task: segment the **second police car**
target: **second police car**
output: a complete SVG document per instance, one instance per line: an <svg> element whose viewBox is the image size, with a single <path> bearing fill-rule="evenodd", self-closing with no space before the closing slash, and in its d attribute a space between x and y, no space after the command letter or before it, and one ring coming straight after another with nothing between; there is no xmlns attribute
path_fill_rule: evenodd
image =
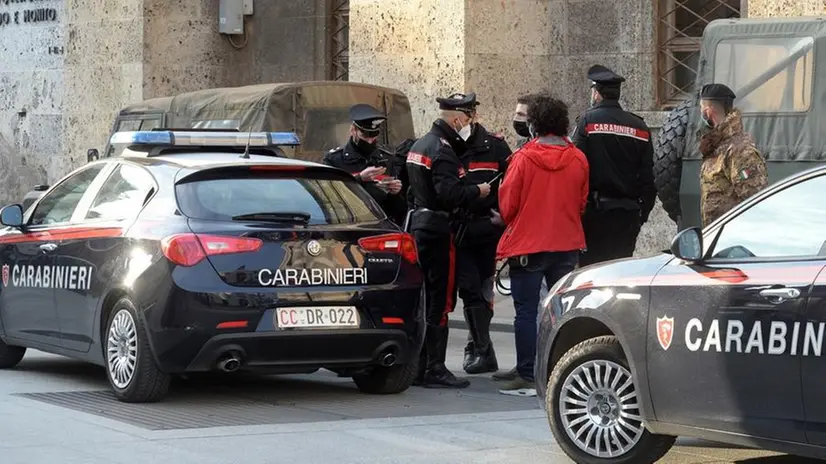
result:
<svg viewBox="0 0 826 464"><path fill-rule="evenodd" d="M114 133L111 143L125 146L124 155L87 164L59 181L24 213L18 204L0 210L0 269L0 368L14 368L29 347L105 366L112 389L120 400L132 402L157 401L165 395L172 375L193 372L263 368L277 372L311 372L323 367L351 377L362 391L379 394L404 392L412 383L423 338L422 276L413 239L397 228L353 177L331 167L285 158L278 146L299 143L292 133L186 132L156 131Z"/></svg>
<svg viewBox="0 0 826 464"><path fill-rule="evenodd" d="M826 167L819 167L772 185L703 229L691 228L678 233L669 252L648 258L620 260L578 269L560 280L550 290L541 315L536 370L538 393L547 414L552 432L563 450L578 463L653 463L672 447L678 435L826 459L826 366L824 340L826 333L826 209L821 202L826 188Z"/></svg>

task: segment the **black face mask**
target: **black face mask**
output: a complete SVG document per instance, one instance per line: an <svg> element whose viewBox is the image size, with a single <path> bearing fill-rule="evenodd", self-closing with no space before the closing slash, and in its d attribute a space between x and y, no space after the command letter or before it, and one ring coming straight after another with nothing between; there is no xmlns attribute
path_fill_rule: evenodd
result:
<svg viewBox="0 0 826 464"><path fill-rule="evenodd" d="M375 142L372 143L357 137L354 137L355 147L361 152L365 154L370 154L375 150L376 144Z"/></svg>
<svg viewBox="0 0 826 464"><path fill-rule="evenodd" d="M519 121L513 120L513 126L515 130L518 135L523 137L530 138L531 135L526 121Z"/></svg>

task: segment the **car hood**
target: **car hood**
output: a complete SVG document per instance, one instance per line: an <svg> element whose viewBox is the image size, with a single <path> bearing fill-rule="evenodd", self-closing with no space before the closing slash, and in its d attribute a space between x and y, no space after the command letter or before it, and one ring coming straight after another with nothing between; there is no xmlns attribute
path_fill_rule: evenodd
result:
<svg viewBox="0 0 826 464"><path fill-rule="evenodd" d="M563 293L570 290L593 288L648 286L661 268L674 258L672 254L662 253L654 256L642 258L627 258L600 263L577 269L568 276L564 283L560 283L559 290L555 293Z"/></svg>

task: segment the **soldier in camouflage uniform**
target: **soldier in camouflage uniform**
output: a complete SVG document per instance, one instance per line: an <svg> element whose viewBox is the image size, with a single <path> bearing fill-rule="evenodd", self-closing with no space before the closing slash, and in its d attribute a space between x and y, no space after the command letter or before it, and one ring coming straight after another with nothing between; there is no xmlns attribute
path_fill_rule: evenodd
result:
<svg viewBox="0 0 826 464"><path fill-rule="evenodd" d="M768 185L766 163L748 134L744 132L740 111L732 106L736 95L727 86L720 84L708 84L701 90L701 114L707 129L700 142L700 149L703 159L701 170L701 205L703 225L708 225L738 204Z"/></svg>

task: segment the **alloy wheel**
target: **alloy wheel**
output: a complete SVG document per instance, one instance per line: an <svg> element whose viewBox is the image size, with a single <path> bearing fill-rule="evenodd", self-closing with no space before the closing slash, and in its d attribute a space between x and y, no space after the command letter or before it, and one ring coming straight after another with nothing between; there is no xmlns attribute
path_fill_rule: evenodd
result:
<svg viewBox="0 0 826 464"><path fill-rule="evenodd" d="M603 360L592 360L584 363L575 368L566 378L561 388L559 400L559 411L563 426L568 436L576 446L589 455L599 458L614 458L625 454L633 449L643 435L644 427L640 414L637 394L631 374L627 369L614 362Z"/></svg>
<svg viewBox="0 0 826 464"><path fill-rule="evenodd" d="M119 311L113 319L109 329L107 344L107 357L109 373L113 383L118 389L124 389L130 384L135 374L137 361L137 331L135 322L131 313L125 309Z"/></svg>

